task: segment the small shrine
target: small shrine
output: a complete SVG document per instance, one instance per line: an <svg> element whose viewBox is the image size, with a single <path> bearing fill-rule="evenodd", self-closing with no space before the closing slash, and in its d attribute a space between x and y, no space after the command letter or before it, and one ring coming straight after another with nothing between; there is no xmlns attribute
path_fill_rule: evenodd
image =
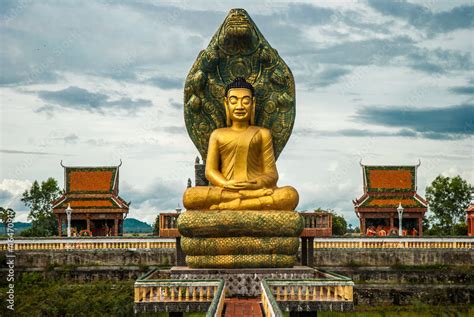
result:
<svg viewBox="0 0 474 317"><path fill-rule="evenodd" d="M428 203L424 198L417 194L417 169L420 164L411 166L370 166L361 164L363 175L363 180L364 194L359 198L353 201L356 214L360 220L360 225L361 233L368 236L386 236L390 235L417 236L422 236L422 220L424 215L427 210Z"/></svg>
<svg viewBox="0 0 474 317"><path fill-rule="evenodd" d="M70 213L71 236L118 236L123 235L123 222L129 210L130 202L128 203L119 196L119 170L121 163L117 166L97 167L68 167L61 164L64 169L64 194L59 198L53 202L53 210L58 222L58 230L59 236L63 236L63 223L68 227L67 209Z"/></svg>

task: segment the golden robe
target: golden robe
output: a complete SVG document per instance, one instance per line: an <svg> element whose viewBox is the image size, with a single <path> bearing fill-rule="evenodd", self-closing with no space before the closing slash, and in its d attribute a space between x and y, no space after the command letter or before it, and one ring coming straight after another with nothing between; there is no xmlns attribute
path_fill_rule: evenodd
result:
<svg viewBox="0 0 474 317"><path fill-rule="evenodd" d="M226 204L226 209L236 209L271 210L294 210L298 202L298 194L294 188L290 187L277 188L278 173L276 167L271 135L268 129L250 125L245 131L239 133L226 131L219 129L215 130L211 136L207 163L218 162L218 170L206 166L206 176L213 186L200 186L188 188L184 194L183 203L187 209L209 209L227 201L233 201L232 207ZM224 188L224 182L230 180L241 182L254 182L259 181L260 188L252 189L245 189L238 191ZM229 133L237 134L229 138ZM213 155L218 156L217 161Z"/></svg>

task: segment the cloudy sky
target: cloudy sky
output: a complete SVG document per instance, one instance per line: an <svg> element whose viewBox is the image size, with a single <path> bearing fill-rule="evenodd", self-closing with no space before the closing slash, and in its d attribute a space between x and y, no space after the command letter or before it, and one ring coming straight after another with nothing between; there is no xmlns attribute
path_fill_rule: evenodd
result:
<svg viewBox="0 0 474 317"><path fill-rule="evenodd" d="M474 9L472 1L322 1L291 3L268 1L168 1L3 1L0 10L0 108L1 124L0 163L0 206L15 208L19 221L26 221L28 211L18 199L32 181L55 177L63 187L63 171L59 162L72 166L94 166L117 165L122 158L120 193L124 199L132 201L130 216L152 223L158 211L174 209L180 201L188 178L193 176L193 162L198 153L185 131L182 105L184 80L199 51L204 49L232 6L245 8L269 42L292 69L296 82L297 117L293 134L278 161L281 185L293 185L300 193L299 211L319 207L335 209L354 224L358 223L351 200L362 194L361 158L364 164L413 165L421 160L418 176L419 193L424 194L426 186L438 175L459 175L474 184L474 107L473 48Z"/></svg>

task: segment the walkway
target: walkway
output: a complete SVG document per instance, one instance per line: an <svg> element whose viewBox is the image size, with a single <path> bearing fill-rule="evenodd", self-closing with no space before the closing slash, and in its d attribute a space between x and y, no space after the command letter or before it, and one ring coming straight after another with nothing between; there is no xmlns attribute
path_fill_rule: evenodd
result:
<svg viewBox="0 0 474 317"><path fill-rule="evenodd" d="M260 302L260 298L225 298L225 317L263 317L263 314L261 310Z"/></svg>

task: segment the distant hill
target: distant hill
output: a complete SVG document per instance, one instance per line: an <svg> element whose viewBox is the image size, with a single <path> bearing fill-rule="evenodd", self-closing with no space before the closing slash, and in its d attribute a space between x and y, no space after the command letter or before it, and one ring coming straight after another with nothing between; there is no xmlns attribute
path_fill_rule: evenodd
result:
<svg viewBox="0 0 474 317"><path fill-rule="evenodd" d="M21 232L26 229L30 228L31 227L31 223L23 222L16 222L12 223L14 224L15 233L17 234ZM0 223L0 234L6 234L5 229L5 225L4 227L3 223Z"/></svg>
<svg viewBox="0 0 474 317"><path fill-rule="evenodd" d="M148 224L137 219L133 218L126 218L124 222L124 229L125 233L149 233L153 232L153 227ZM14 222L15 233L18 234L24 230L31 227L31 223L25 222ZM0 223L0 235L5 234L5 228L3 224L4 223Z"/></svg>
<svg viewBox="0 0 474 317"><path fill-rule="evenodd" d="M153 232L153 227L148 224L137 219L133 218L126 218L124 222L124 233L149 233Z"/></svg>

